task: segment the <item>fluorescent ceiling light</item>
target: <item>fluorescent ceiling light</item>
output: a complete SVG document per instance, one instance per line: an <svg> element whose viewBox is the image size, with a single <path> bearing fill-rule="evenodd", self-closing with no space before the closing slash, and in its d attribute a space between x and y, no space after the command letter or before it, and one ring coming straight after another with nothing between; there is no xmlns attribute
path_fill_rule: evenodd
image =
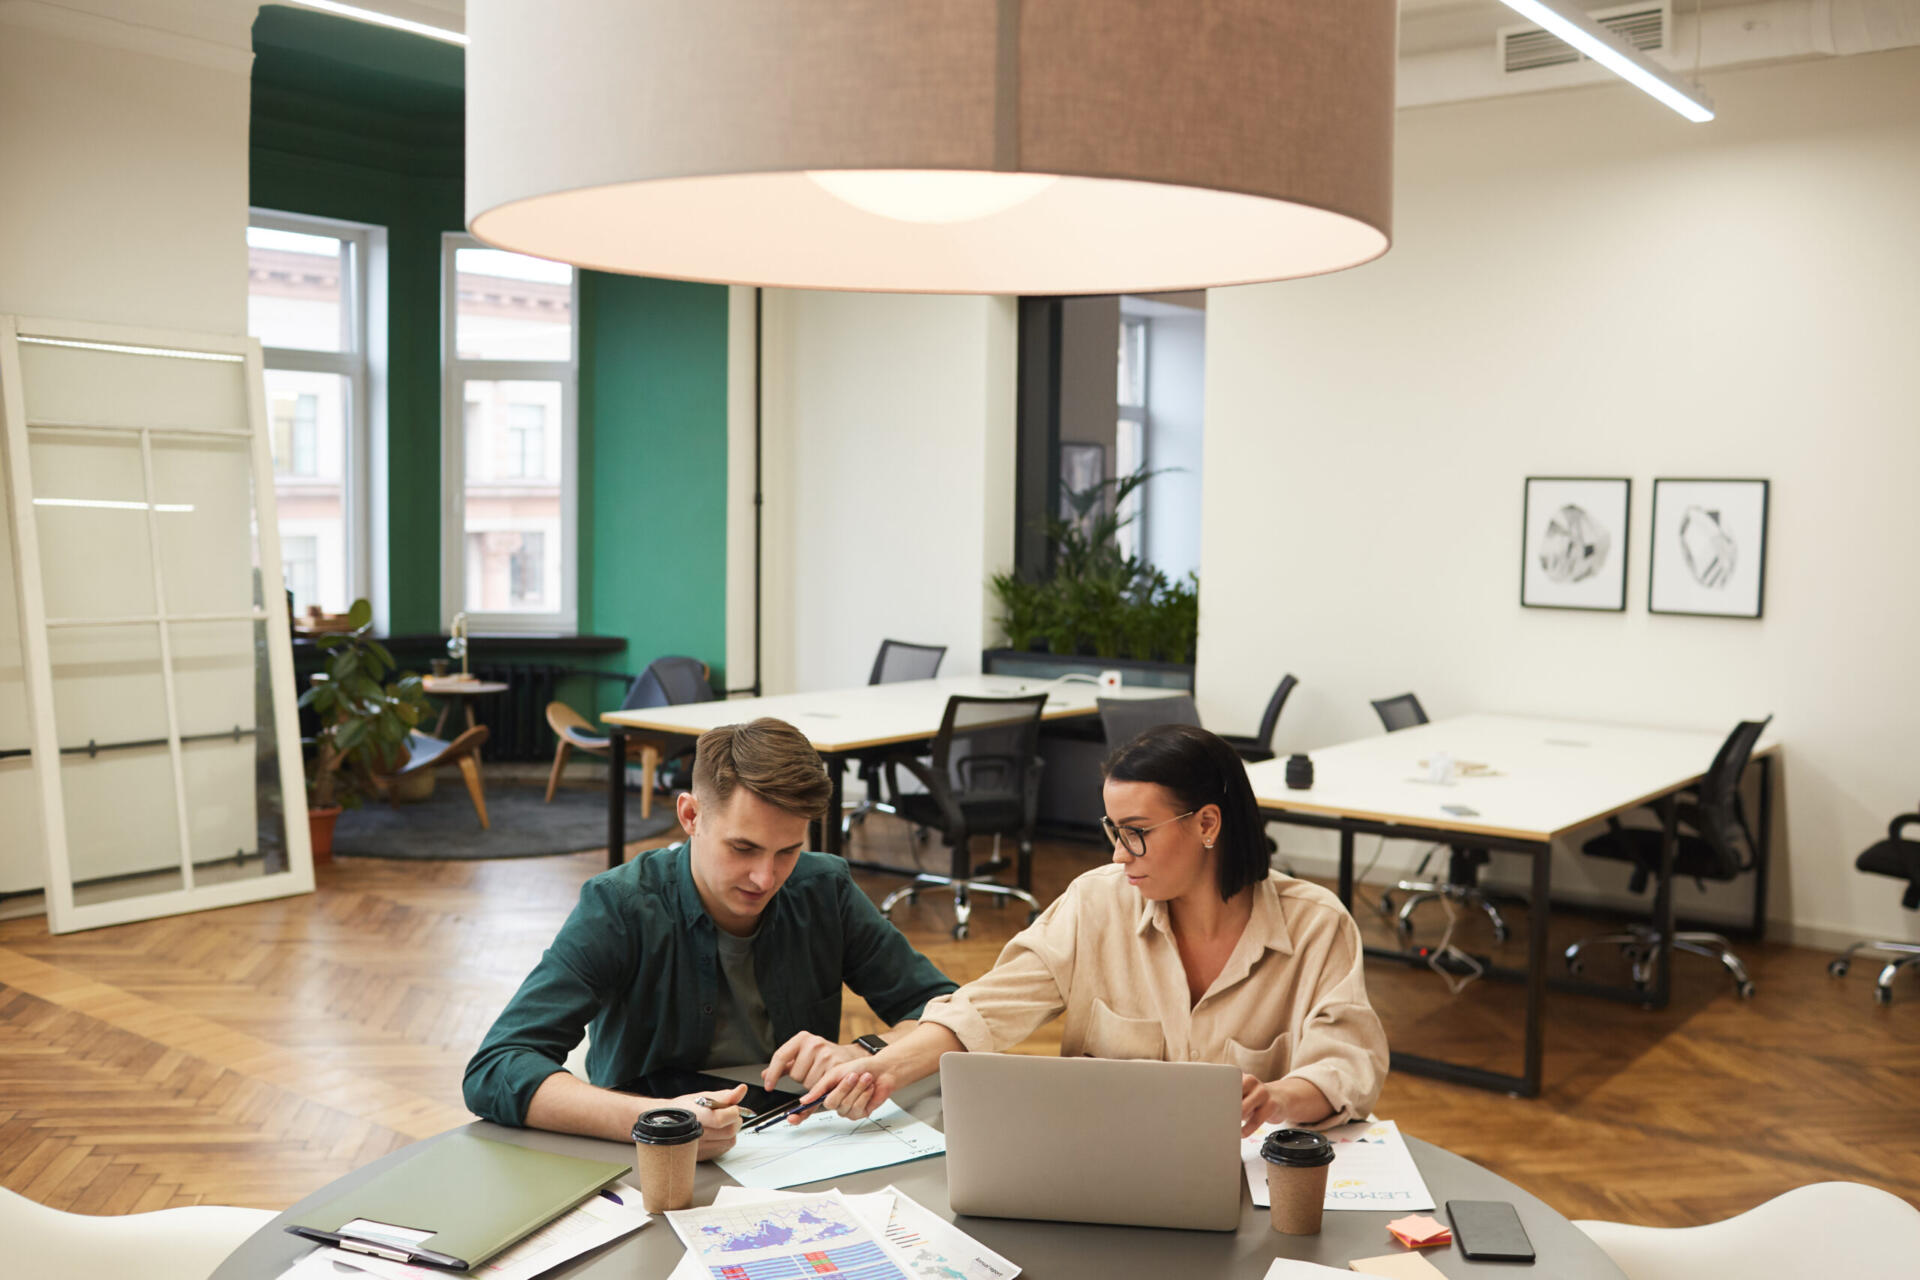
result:
<svg viewBox="0 0 1920 1280"><path fill-rule="evenodd" d="M132 501L61 498L34 498L34 506L44 506L143 511L151 509L156 512L189 513L195 509L191 504L150 504Z"/></svg>
<svg viewBox="0 0 1920 1280"><path fill-rule="evenodd" d="M245 358L239 354L54 338L22 335L17 340L23 344L42 345L127 354L183 359L236 363L242 362Z"/></svg>
<svg viewBox="0 0 1920 1280"><path fill-rule="evenodd" d="M295 5L377 25L383 26L463 46L469 42L465 34L405 19L375 10L328 0L291 0Z"/></svg>
<svg viewBox="0 0 1920 1280"><path fill-rule="evenodd" d="M1694 123L1705 123L1715 118L1710 99L1695 85L1685 83L1641 53L1624 45L1618 37L1601 26L1570 0L1502 0L1510 8Z"/></svg>

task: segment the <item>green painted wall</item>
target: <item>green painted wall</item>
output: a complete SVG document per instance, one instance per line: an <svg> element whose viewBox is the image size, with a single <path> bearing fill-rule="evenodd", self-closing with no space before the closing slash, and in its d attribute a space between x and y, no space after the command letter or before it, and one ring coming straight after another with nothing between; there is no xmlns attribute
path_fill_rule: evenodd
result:
<svg viewBox="0 0 1920 1280"><path fill-rule="evenodd" d="M255 206L374 224L389 229L388 488L392 629L398 634L438 632L440 501L440 236L463 227L464 54L455 46L305 10L268 4L255 22L250 198ZM636 670L663 653L687 653L709 662L719 680L725 653L725 585L727 294L725 287L581 273L579 428L579 630L627 639L627 652L599 663L605 669ZM621 689L610 681L601 687L602 705L616 703Z"/></svg>
<svg viewBox="0 0 1920 1280"><path fill-rule="evenodd" d="M629 654L636 666L664 653L684 653L706 660L720 684L725 654L728 291L720 286L585 272L581 307L594 321L581 335L581 421L595 424L580 440L581 490L580 537L582 629L630 637Z"/></svg>

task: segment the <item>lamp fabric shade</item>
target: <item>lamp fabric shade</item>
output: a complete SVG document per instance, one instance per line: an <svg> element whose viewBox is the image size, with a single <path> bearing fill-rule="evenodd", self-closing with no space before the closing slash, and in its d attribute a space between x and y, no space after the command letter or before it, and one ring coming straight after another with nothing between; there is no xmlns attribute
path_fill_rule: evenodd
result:
<svg viewBox="0 0 1920 1280"><path fill-rule="evenodd" d="M773 286L954 293L1085 293L1204 287L1321 273L1371 261L1389 246L1397 7L1395 0L581 0L535 5L519 0L468 0L467 211L472 232L494 246L610 271ZM947 171L1001 210L968 217L935 191L933 217L888 216L835 194L841 176L888 192L921 171Z"/></svg>

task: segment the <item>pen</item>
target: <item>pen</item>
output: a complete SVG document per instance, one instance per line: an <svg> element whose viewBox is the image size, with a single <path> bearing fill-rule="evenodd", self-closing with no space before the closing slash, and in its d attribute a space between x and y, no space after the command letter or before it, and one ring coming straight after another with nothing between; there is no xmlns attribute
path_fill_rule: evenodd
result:
<svg viewBox="0 0 1920 1280"><path fill-rule="evenodd" d="M748 1132L758 1132L769 1127L777 1121L804 1114L821 1105L824 1101L824 1097L803 1105L796 1102L766 1113L751 1124L746 1126L743 1131Z"/></svg>

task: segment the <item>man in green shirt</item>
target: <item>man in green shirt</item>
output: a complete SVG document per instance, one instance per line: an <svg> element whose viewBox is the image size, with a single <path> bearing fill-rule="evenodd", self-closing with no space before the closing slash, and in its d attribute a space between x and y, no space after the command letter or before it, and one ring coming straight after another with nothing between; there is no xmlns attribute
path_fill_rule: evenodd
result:
<svg viewBox="0 0 1920 1280"><path fill-rule="evenodd" d="M645 853L586 882L574 912L495 1023L465 1070L464 1099L474 1113L500 1123L624 1140L641 1111L670 1102L693 1108L706 1125L702 1159L732 1146L744 1089L667 1100L640 1095L637 1080L654 1072L766 1063L777 1047L795 1040L795 1074L804 1084L868 1050L838 1043L844 982L900 1033L926 1002L957 988L889 923L853 881L842 859L804 850L810 820L825 816L830 787L819 758L803 735L783 721L765 718L709 731L697 743L692 792L677 798L677 816L689 840ZM562 1066L590 1023L592 1034L585 1082Z"/></svg>

